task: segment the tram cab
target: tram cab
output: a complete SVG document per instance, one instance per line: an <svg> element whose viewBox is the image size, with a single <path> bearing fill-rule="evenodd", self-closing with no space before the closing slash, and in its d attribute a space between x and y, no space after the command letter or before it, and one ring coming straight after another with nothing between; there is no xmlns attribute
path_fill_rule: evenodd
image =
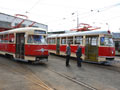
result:
<svg viewBox="0 0 120 90"><path fill-rule="evenodd" d="M46 30L41 28L26 27L24 28L19 28L15 29L2 32L0 32L0 54L6 55L14 58L15 59L23 61L38 62L44 62L48 61L48 45L46 41L46 37L47 35Z"/></svg>

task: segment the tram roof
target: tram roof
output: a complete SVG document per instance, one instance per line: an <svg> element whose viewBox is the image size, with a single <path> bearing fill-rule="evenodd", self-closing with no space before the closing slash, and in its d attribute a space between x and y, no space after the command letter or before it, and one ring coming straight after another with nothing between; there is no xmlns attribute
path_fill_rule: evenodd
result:
<svg viewBox="0 0 120 90"><path fill-rule="evenodd" d="M41 30L46 31L46 29L33 27L26 27L22 28L19 28L13 29L6 31L0 32L0 34L7 33L20 32L28 32L29 29L29 31L36 30Z"/></svg>
<svg viewBox="0 0 120 90"><path fill-rule="evenodd" d="M52 38L53 37L61 37L74 36L87 35L92 35L105 34L111 34L110 31L100 30L96 30L94 31L90 31L78 32L74 32L61 34L51 34L47 36Z"/></svg>

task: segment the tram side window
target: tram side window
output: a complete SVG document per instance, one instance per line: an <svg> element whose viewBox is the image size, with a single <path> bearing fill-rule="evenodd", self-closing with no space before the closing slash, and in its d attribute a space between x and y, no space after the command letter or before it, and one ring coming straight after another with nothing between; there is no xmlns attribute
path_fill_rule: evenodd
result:
<svg viewBox="0 0 120 90"><path fill-rule="evenodd" d="M75 39L75 44L78 44L82 45L83 43L83 37L81 36L76 36Z"/></svg>
<svg viewBox="0 0 120 90"><path fill-rule="evenodd" d="M61 40L61 44L66 44L66 37L62 37Z"/></svg>
<svg viewBox="0 0 120 90"><path fill-rule="evenodd" d="M3 35L0 35L0 43L3 42Z"/></svg>
<svg viewBox="0 0 120 90"><path fill-rule="evenodd" d="M98 41L97 37L93 37L91 43L91 45L95 46L98 45Z"/></svg>
<svg viewBox="0 0 120 90"><path fill-rule="evenodd" d="M55 38L52 38L51 40L51 44L55 44Z"/></svg>
<svg viewBox="0 0 120 90"><path fill-rule="evenodd" d="M49 44L55 44L55 38L49 38L48 41Z"/></svg>
<svg viewBox="0 0 120 90"><path fill-rule="evenodd" d="M4 42L8 42L8 38L9 40L8 35L9 34L5 34L3 38Z"/></svg>
<svg viewBox="0 0 120 90"><path fill-rule="evenodd" d="M47 41L48 44L50 44L50 38L48 38Z"/></svg>
<svg viewBox="0 0 120 90"><path fill-rule="evenodd" d="M68 36L67 43L73 44L73 37L69 37Z"/></svg>
<svg viewBox="0 0 120 90"><path fill-rule="evenodd" d="M120 42L118 41L113 42L115 43L115 50L118 50L120 53Z"/></svg>
<svg viewBox="0 0 120 90"><path fill-rule="evenodd" d="M10 43L14 43L14 34L9 34L9 41Z"/></svg>

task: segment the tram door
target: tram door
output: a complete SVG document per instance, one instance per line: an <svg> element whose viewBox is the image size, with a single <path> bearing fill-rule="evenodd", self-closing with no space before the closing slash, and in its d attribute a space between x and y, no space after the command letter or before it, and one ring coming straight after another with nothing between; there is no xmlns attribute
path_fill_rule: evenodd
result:
<svg viewBox="0 0 120 90"><path fill-rule="evenodd" d="M58 36L56 46L56 54L58 54L59 56L60 52L60 38Z"/></svg>
<svg viewBox="0 0 120 90"><path fill-rule="evenodd" d="M85 60L90 61L92 61L97 62L98 60L98 36L86 36L86 40L85 53Z"/></svg>
<svg viewBox="0 0 120 90"><path fill-rule="evenodd" d="M23 59L24 59L24 50L25 52L24 47L25 39L24 35L26 34L22 33L17 33L16 36L16 58Z"/></svg>

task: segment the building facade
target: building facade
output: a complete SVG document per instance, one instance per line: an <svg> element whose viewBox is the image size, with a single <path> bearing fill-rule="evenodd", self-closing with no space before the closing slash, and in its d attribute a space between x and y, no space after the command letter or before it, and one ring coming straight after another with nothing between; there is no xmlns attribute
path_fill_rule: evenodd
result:
<svg viewBox="0 0 120 90"><path fill-rule="evenodd" d="M19 25L21 27L28 27L29 26L42 28L48 30L48 26L44 24L33 21L26 19L21 18L14 16L2 13L0 13L0 31L3 31L11 29L15 26Z"/></svg>

